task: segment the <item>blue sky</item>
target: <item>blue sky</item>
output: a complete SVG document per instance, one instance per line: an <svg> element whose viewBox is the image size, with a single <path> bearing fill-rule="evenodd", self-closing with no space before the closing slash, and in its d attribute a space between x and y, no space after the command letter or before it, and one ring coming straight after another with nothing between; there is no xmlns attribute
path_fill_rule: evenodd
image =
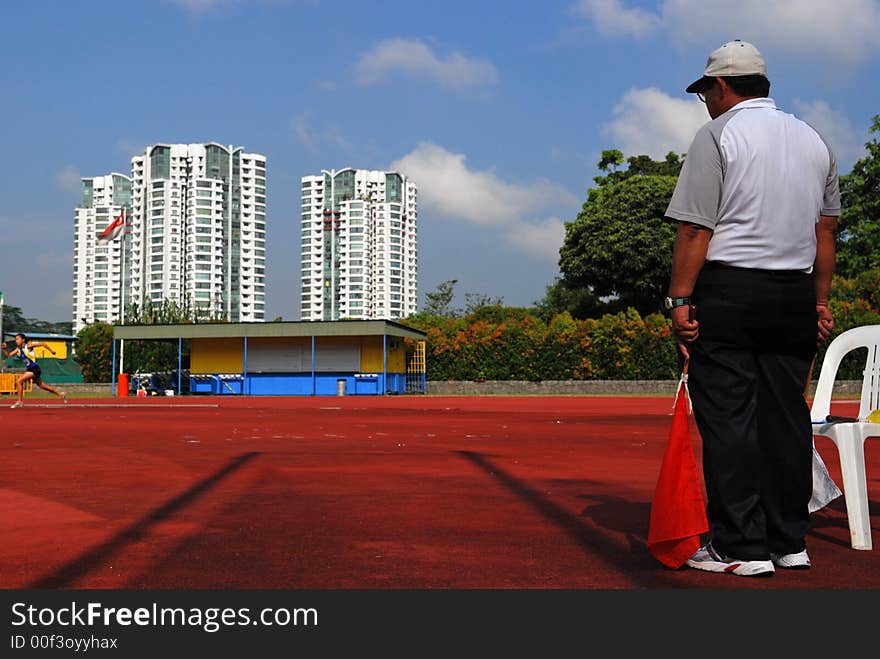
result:
<svg viewBox="0 0 880 659"><path fill-rule="evenodd" d="M0 163L0 291L28 316L52 321L71 320L73 211L81 196L80 178L130 171L130 158L152 143L220 142L267 155L267 319L298 320L300 176L332 168L400 169L419 185L420 301L442 281L456 278L459 307L468 292L503 298L505 305L531 305L558 274L558 252L566 222L577 217L603 149L618 148L628 155L684 153L696 129L708 119L703 105L683 89L701 74L709 51L736 37L754 43L766 57L772 96L780 106L812 122L830 137L845 174L863 154L872 117L880 111L880 0L738 0L549 0L545 2L281 0L157 0L57 2L31 0L4 6L0 110L6 156Z"/></svg>

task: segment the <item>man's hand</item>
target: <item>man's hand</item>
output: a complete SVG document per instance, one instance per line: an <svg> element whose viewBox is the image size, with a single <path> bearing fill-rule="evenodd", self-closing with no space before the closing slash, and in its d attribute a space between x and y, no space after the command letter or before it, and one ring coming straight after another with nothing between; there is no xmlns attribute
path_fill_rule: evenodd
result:
<svg viewBox="0 0 880 659"><path fill-rule="evenodd" d="M1 344L0 342L0 348L5 349L3 350L7 349L7 344L6 342L2 342Z"/></svg>
<svg viewBox="0 0 880 659"><path fill-rule="evenodd" d="M818 319L818 329L817 344L825 343L830 337L834 328L834 320L833 315L829 307L823 304L817 304L816 308Z"/></svg>
<svg viewBox="0 0 880 659"><path fill-rule="evenodd" d="M699 323L693 316L692 306L684 305L672 309L670 313L672 324L672 329L675 336L678 347L685 359L689 359L689 354L688 345L698 338L699 334Z"/></svg>

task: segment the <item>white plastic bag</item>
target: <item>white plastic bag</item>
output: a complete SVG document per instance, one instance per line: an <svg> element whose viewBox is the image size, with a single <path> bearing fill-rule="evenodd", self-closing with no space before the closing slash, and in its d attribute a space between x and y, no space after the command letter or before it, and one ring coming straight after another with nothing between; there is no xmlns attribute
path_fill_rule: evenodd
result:
<svg viewBox="0 0 880 659"><path fill-rule="evenodd" d="M809 512L812 513L817 511L841 495L842 493L830 475L825 464L813 443L813 462L812 466L813 488L813 492L812 497L809 503Z"/></svg>

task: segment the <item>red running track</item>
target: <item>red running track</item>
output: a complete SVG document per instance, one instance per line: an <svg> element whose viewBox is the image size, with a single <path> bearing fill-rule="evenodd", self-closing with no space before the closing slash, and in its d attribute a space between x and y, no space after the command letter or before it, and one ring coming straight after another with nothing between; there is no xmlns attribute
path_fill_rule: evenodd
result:
<svg viewBox="0 0 880 659"><path fill-rule="evenodd" d="M815 515L808 541L814 567L809 571L780 571L771 579L757 580L662 567L645 549L651 500L671 421L672 398L552 397L196 397L188 398L81 399L62 407L55 399L28 398L23 409L0 408L0 578L1 588L218 589L637 589L686 588L789 589L880 587L880 549L861 551L851 549L843 497ZM876 528L880 492L880 441L866 443L872 520ZM834 478L840 483L838 455L829 439L817 438L817 445ZM854 414L854 403L835 403L835 414ZM699 437L691 419L695 451L700 456Z"/></svg>

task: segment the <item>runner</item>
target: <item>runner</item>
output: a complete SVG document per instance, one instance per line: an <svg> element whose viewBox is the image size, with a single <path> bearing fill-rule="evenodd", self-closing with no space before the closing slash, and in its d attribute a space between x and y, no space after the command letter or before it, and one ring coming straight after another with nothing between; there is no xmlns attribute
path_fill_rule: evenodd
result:
<svg viewBox="0 0 880 659"><path fill-rule="evenodd" d="M67 404L67 397L66 392L60 391L42 381L41 374L41 368L37 362L35 348L42 347L48 349L53 355L57 354L50 346L42 342L28 342L26 335L18 332L15 336L16 347L7 352L7 342L0 343L5 358L17 356L25 363L26 371L16 381L17 394L18 400L10 408L19 408L23 406L24 383L31 379L37 386L58 396Z"/></svg>

